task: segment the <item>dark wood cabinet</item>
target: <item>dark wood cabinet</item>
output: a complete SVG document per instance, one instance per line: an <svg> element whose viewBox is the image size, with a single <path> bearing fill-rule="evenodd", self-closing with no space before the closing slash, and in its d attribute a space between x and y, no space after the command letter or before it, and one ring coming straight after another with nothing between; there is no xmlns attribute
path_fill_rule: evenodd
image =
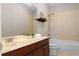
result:
<svg viewBox="0 0 79 59"><path fill-rule="evenodd" d="M49 55L49 51L48 44L45 45L40 48L39 48L31 53L27 55L32 56L48 56Z"/></svg>
<svg viewBox="0 0 79 59"><path fill-rule="evenodd" d="M49 39L47 39L49 38L45 39L41 41L35 43L21 48L15 50L2 54L4 56L48 56L49 54Z"/></svg>

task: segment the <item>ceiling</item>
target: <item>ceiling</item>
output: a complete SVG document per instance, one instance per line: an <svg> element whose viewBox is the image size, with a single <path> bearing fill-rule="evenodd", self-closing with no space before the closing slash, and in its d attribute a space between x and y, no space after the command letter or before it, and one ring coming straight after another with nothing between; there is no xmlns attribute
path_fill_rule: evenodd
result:
<svg viewBox="0 0 79 59"><path fill-rule="evenodd" d="M23 5L30 10L34 12L35 10L36 12L36 8L33 4L29 3L22 3L22 5Z"/></svg>
<svg viewBox="0 0 79 59"><path fill-rule="evenodd" d="M66 9L71 8L75 8L75 6L79 3L46 3L46 5L47 5L49 9L60 9L63 8L61 9L65 8ZM36 11L35 3L31 3L27 4L24 5L27 5L28 8L33 11Z"/></svg>
<svg viewBox="0 0 79 59"><path fill-rule="evenodd" d="M79 3L47 3L48 7L51 8L60 7L71 6L77 5Z"/></svg>

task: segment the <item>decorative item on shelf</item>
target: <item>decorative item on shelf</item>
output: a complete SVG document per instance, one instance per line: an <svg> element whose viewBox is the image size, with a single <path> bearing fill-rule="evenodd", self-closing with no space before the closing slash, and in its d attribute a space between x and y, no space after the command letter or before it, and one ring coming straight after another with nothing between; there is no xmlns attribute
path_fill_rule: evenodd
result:
<svg viewBox="0 0 79 59"><path fill-rule="evenodd" d="M36 20L42 22L48 21L46 19L46 17L44 17L43 12L40 12L40 17L35 19Z"/></svg>

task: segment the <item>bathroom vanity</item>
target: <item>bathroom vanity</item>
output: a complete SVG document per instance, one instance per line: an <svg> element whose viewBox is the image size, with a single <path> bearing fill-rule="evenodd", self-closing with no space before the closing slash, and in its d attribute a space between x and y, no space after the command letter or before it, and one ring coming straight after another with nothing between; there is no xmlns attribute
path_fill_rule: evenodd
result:
<svg viewBox="0 0 79 59"><path fill-rule="evenodd" d="M26 36L21 36L21 37L19 37L18 39L17 38L14 39L15 40L14 43L12 42L12 44L10 43L3 46L3 49L2 49L2 56L48 56L49 55L49 38L48 37L42 36L42 37L36 37L36 38L28 38ZM16 40L15 39L16 39ZM13 45L12 45L13 44Z"/></svg>

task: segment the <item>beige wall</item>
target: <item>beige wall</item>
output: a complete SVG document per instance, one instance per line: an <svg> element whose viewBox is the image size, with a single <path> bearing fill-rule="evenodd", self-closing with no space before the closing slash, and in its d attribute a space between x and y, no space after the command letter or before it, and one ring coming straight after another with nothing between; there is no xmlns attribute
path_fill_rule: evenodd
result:
<svg viewBox="0 0 79 59"><path fill-rule="evenodd" d="M51 30L52 34L50 35L54 36L52 37L56 39L60 39L73 40L79 40L79 12L78 14L79 10L79 7L78 9L77 4L72 4L74 5L70 5L59 7L57 7L52 11L56 14L52 16L51 19Z"/></svg>
<svg viewBox="0 0 79 59"><path fill-rule="evenodd" d="M35 27L34 32L37 33L41 33L43 35L48 35L48 20L47 22L44 23L40 22L39 22L35 20L34 23L34 29ZM39 18L40 16L40 12L43 12L44 16L45 18L46 16L47 21L48 19L49 10L46 4L42 3L37 3L39 4L35 4L35 5L37 9L37 11L36 16L37 14L36 18Z"/></svg>
<svg viewBox="0 0 79 59"><path fill-rule="evenodd" d="M1 42L1 2L0 4L0 44Z"/></svg>
<svg viewBox="0 0 79 59"><path fill-rule="evenodd" d="M26 7L28 6L23 4L17 3L8 3L4 4L6 3L2 4L2 36L8 36L13 35L17 35L29 32L33 32L33 18L32 11Z"/></svg>
<svg viewBox="0 0 79 59"><path fill-rule="evenodd" d="M1 41L1 2L0 5L0 57L1 55L1 48L2 50Z"/></svg>

